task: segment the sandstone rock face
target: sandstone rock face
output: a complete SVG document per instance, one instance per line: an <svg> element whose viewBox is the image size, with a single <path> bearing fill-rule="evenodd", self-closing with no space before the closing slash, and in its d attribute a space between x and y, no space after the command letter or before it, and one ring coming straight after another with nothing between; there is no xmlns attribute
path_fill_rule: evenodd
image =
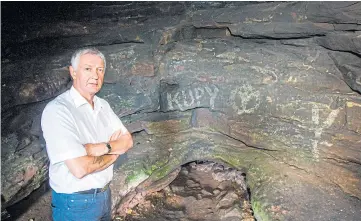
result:
<svg viewBox="0 0 361 221"><path fill-rule="evenodd" d="M99 95L107 100L132 133L135 145L119 163L112 184L114 206L118 205L122 198L138 186L152 186L185 163L197 160L210 160L230 165L246 173L253 211L257 220L359 220L361 213L361 4L357 2L268 2L264 3L230 2L132 2L120 3L75 3L54 5L59 9L68 9L66 15L37 4L39 12L51 11L31 17L24 15L16 20L7 15L30 5L16 6L12 3L2 4L5 9L2 45L2 204L4 208L22 199L47 179L48 160L40 126L41 113L47 102L70 87L71 83L67 70L72 52L79 47L95 46L106 54L107 64L105 83Z"/></svg>

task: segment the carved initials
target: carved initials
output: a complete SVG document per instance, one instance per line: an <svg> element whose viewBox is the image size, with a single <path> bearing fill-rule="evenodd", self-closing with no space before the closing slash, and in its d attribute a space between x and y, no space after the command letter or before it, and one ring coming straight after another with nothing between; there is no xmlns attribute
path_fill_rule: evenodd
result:
<svg viewBox="0 0 361 221"><path fill-rule="evenodd" d="M323 129L328 128L332 125L338 114L340 110L341 109L332 110L325 121L320 125L319 124L319 110L320 110L315 104L314 107L312 109L312 122L317 126L314 128L314 132L315 138L316 139L312 140L312 150L313 154L317 161L319 158L319 154L318 143L321 137L323 130Z"/></svg>
<svg viewBox="0 0 361 221"><path fill-rule="evenodd" d="M185 91L183 90L179 92L177 92L173 95L169 93L167 93L167 97L168 105L169 109L175 109L174 102L182 112L186 108L192 107L195 104L200 106L202 98L205 96L205 90L209 96L210 101L210 108L214 108L215 104L215 100L218 94L219 90L216 86L212 87L214 88L212 91L212 88L207 86L203 87L205 88L199 88L199 87L192 89L187 90ZM183 100L183 102L180 101Z"/></svg>

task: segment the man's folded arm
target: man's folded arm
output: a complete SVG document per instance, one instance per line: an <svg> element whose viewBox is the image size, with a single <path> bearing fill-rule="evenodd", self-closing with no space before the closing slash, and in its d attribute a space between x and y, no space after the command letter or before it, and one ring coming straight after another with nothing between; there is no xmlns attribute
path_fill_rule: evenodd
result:
<svg viewBox="0 0 361 221"><path fill-rule="evenodd" d="M119 155L115 154L110 154L112 155L92 156L84 156L76 158L66 160L65 163L69 170L73 175L79 179L83 178L84 177L89 174L96 172L101 171L107 168L115 162Z"/></svg>
<svg viewBox="0 0 361 221"><path fill-rule="evenodd" d="M128 131L124 132L123 132L119 130L119 131L114 132L112 136L108 142L111 148L111 149L110 153L106 142L91 144L86 144L84 145L88 156L100 156L108 154L118 154L116 155L122 154L128 151L133 145L133 140L131 135Z"/></svg>
<svg viewBox="0 0 361 221"><path fill-rule="evenodd" d="M127 132L118 136L117 139L116 139L109 141L109 143L111 147L111 152L108 154L122 154L128 151L133 145L133 140L131 135L127 130Z"/></svg>
<svg viewBox="0 0 361 221"><path fill-rule="evenodd" d="M84 145L88 155L72 159L65 160L65 162L71 173L76 177L80 179L89 174L100 171L105 169L115 162L119 155L124 153L130 149L133 145L133 140L131 135L128 131L124 132L120 131L116 131L110 139L109 143L111 147L111 152L108 152L108 148L105 142L104 143L88 144Z"/></svg>
<svg viewBox="0 0 361 221"><path fill-rule="evenodd" d="M91 173L97 172L105 169L111 165L117 159L118 155L107 155L99 157L95 156L90 156L87 154L86 147L88 144L84 145L80 143L78 131L75 126L75 123L69 110L64 106L57 103L52 103L47 105L43 112L42 119L42 127L44 139L46 140L48 156L51 164L55 164L64 162L74 176L78 178L81 178Z"/></svg>

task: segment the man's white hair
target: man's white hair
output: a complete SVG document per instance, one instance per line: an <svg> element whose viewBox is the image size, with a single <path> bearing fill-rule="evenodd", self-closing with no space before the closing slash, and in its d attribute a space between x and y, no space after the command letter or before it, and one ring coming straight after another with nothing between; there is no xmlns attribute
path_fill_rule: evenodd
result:
<svg viewBox="0 0 361 221"><path fill-rule="evenodd" d="M75 69L73 70L77 70L80 59L81 56L85 54L91 54L99 56L103 60L104 64L104 70L105 72L106 64L106 60L104 54L97 49L95 48L83 48L74 52L71 59L71 66Z"/></svg>

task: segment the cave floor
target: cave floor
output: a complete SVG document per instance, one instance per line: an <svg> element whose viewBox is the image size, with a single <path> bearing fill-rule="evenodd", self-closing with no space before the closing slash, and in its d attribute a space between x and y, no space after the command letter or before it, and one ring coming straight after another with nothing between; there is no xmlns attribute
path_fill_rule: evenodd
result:
<svg viewBox="0 0 361 221"><path fill-rule="evenodd" d="M51 212L51 190L47 181L43 185L21 201L16 204L12 205L11 207L7 208L8 213L10 214L10 218L4 220L7 221L52 221Z"/></svg>

